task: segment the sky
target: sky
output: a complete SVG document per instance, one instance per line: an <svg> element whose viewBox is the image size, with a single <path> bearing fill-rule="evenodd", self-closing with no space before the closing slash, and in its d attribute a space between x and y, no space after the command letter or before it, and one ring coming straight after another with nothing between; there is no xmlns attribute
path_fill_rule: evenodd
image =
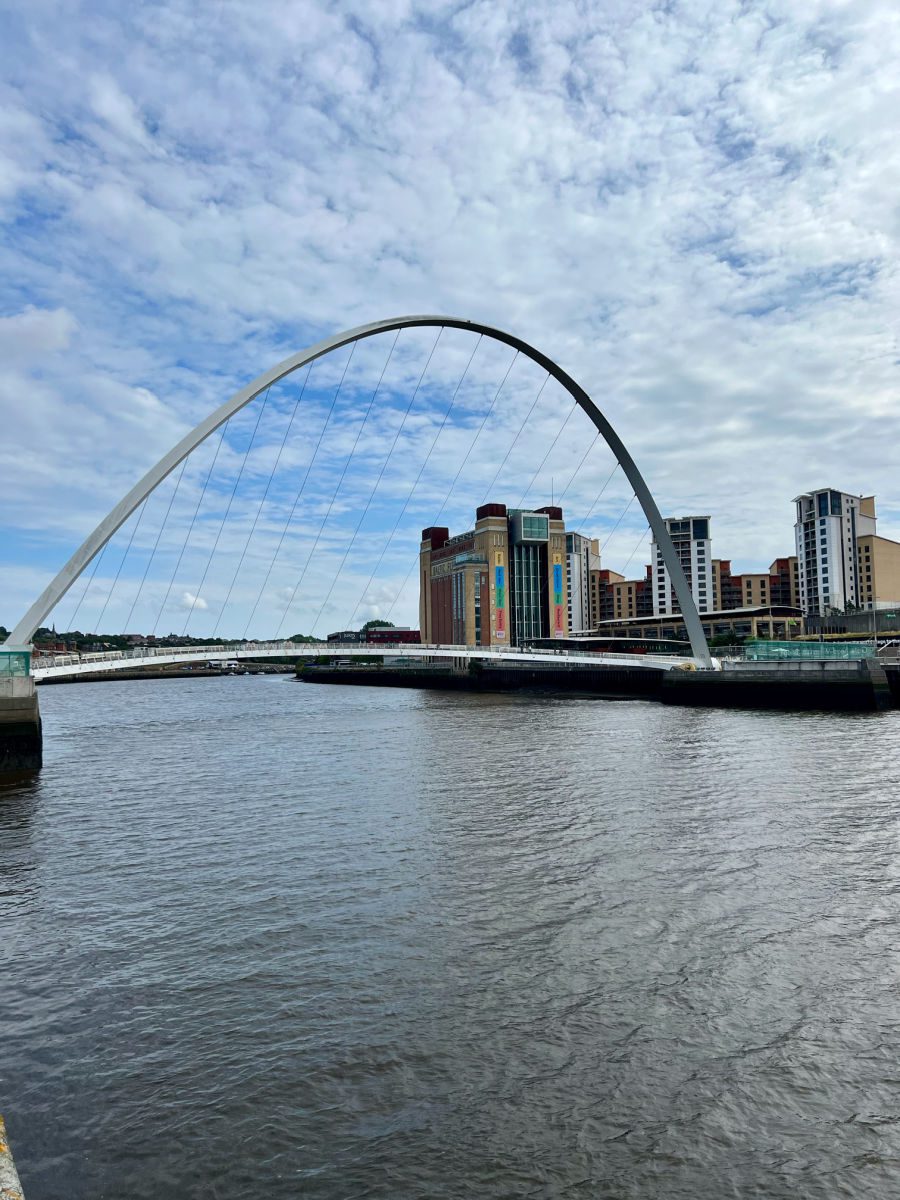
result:
<svg viewBox="0 0 900 1200"><path fill-rule="evenodd" d="M793 551L793 496L823 486L877 496L880 534L900 539L898 344L900 10L893 1L668 0L664 3L408 3L402 0L186 2L0 2L0 41L6 50L0 93L0 622L11 627L78 545L143 474L201 419L273 364L322 338L367 321L422 311L468 318L514 332L558 362L592 395L629 448L665 515L712 514L712 554L754 571ZM420 529L436 521L462 531L485 496L512 505L561 499L568 525L600 539L604 566L639 576L650 557L646 523L614 459L567 394L526 358L466 332L424 329L379 336L286 378L199 447L123 528L48 619L64 629L273 635L343 628L372 616L417 625L416 551Z"/></svg>

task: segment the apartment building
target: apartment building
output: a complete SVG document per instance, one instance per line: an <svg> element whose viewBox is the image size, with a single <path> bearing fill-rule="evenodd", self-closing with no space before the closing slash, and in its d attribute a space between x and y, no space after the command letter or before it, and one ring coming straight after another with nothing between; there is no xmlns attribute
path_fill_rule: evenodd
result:
<svg viewBox="0 0 900 1200"><path fill-rule="evenodd" d="M713 608L713 573L711 553L710 515L666 518L665 522L698 609L702 613ZM665 615L681 611L661 552L655 540L651 544L652 595L654 615Z"/></svg>
<svg viewBox="0 0 900 1200"><path fill-rule="evenodd" d="M806 615L821 615L860 606L863 599L860 589L858 538L876 535L875 498L859 496L829 488L824 488L795 497L795 536L798 564L800 606Z"/></svg>
<svg viewBox="0 0 900 1200"><path fill-rule="evenodd" d="M857 537L857 571L859 582L859 607L865 610L894 610L900 605L900 543L874 534L870 533Z"/></svg>
<svg viewBox="0 0 900 1200"><path fill-rule="evenodd" d="M600 570L600 554L599 541L577 533L566 533L566 576L568 599L568 627L571 632L589 631L592 627L591 590L592 573Z"/></svg>

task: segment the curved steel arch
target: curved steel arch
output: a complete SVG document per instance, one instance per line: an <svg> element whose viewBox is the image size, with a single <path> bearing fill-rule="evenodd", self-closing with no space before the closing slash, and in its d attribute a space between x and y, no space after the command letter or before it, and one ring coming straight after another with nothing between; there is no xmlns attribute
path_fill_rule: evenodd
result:
<svg viewBox="0 0 900 1200"><path fill-rule="evenodd" d="M343 346L381 333L416 327L444 327L471 331L512 347L542 367L570 393L598 430L618 460L641 505L659 547L680 606L695 658L708 668L712 665L708 646L691 590L660 512L638 468L615 431L585 391L551 359L514 334L474 321L435 315L420 315L394 318L366 324L325 339L277 364L240 390L189 433L138 482L81 545L23 617L6 640L8 644L24 645L98 552L151 492L204 440L233 415L271 385L305 365Z"/></svg>

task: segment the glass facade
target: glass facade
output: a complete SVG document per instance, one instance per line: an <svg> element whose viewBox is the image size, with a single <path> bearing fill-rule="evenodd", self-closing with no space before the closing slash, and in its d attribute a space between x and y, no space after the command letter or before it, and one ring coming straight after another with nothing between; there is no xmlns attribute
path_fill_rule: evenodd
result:
<svg viewBox="0 0 900 1200"><path fill-rule="evenodd" d="M513 585L513 623L515 643L519 645L532 639L548 636L549 631L544 628L542 617L543 613L542 594L546 587L546 566L545 553L541 545L524 543L512 546Z"/></svg>
<svg viewBox="0 0 900 1200"><path fill-rule="evenodd" d="M452 627L452 644L457 645L465 644L465 574L461 572L454 572L451 578L451 605Z"/></svg>
<svg viewBox="0 0 900 1200"><path fill-rule="evenodd" d="M29 651L7 651L0 647L0 678L23 677L30 675L30 665L31 655Z"/></svg>
<svg viewBox="0 0 900 1200"><path fill-rule="evenodd" d="M549 537L549 517L544 514L538 514L514 509L510 513L511 535L513 542L518 543L523 541L534 542L546 542Z"/></svg>
<svg viewBox="0 0 900 1200"><path fill-rule="evenodd" d="M806 660L855 660L874 657L874 647L870 643L776 641L767 640L747 642L744 652L747 659L758 661L765 661L781 659Z"/></svg>
<svg viewBox="0 0 900 1200"><path fill-rule="evenodd" d="M549 524L547 516L523 515L522 524L522 535L525 539L546 541L549 535Z"/></svg>

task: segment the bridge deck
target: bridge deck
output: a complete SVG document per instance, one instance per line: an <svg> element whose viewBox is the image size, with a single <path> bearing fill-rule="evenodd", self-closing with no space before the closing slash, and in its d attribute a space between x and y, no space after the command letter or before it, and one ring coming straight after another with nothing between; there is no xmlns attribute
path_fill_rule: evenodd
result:
<svg viewBox="0 0 900 1200"><path fill-rule="evenodd" d="M244 644L239 648L218 646L162 647L137 648L131 651L55 656L33 661L33 676L37 680L125 670L145 665L161 666L195 662L225 662L271 658L311 659L323 657L342 658L384 656L394 659L479 659L498 662L551 663L555 666L631 667L661 671L697 666L695 659L683 657L605 652L584 652L563 650L432 645L387 645L320 643L265 642Z"/></svg>

